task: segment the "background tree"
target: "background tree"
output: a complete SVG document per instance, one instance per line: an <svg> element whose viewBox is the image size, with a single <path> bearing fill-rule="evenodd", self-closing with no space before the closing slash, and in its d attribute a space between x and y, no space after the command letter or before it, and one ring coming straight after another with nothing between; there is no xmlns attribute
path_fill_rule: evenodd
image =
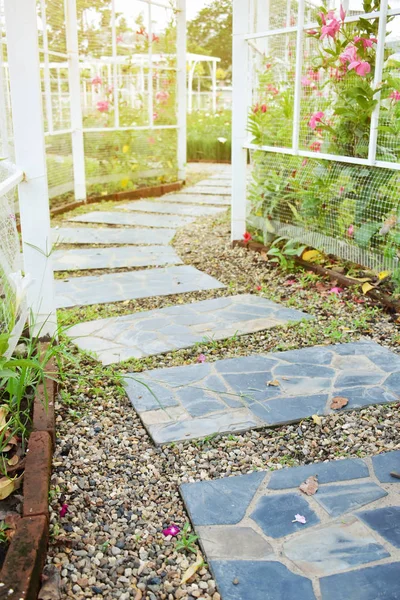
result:
<svg viewBox="0 0 400 600"><path fill-rule="evenodd" d="M200 10L198 14L193 20L188 23L188 51L196 53L212 55L221 58L219 65L222 69L230 71L232 62L232 0L212 0L209 5Z"/></svg>

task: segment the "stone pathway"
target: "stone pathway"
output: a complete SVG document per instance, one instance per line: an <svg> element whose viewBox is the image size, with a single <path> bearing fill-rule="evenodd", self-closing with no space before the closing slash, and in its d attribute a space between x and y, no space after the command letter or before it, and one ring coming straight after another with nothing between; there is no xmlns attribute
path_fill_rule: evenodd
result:
<svg viewBox="0 0 400 600"><path fill-rule="evenodd" d="M231 200L230 191L228 195L212 195L202 194L198 193L190 194L186 192L186 188L184 188L184 191L174 194L170 194L165 197L169 202L173 203L190 204L203 205L226 206L230 206ZM156 202L161 200L159 199L154 201Z"/></svg>
<svg viewBox="0 0 400 600"><path fill-rule="evenodd" d="M68 334L79 347L94 353L103 364L109 364L132 358L139 358L191 346L206 339L221 339L269 328L308 318L309 316L296 310L288 309L255 295L239 295L208 300L150 311L146 311L120 317L114 317L82 323L69 329Z"/></svg>
<svg viewBox="0 0 400 600"><path fill-rule="evenodd" d="M154 296L162 296L195 291L224 288L225 286L212 277L190 266L181 266L130 272L104 274L99 276L73 277L73 278L55 281L56 303L57 308L63 308L123 301L130 299L142 298Z"/></svg>
<svg viewBox="0 0 400 600"><path fill-rule="evenodd" d="M73 217L68 221L115 225L134 226L140 226L156 228L175 228L184 226L194 221L194 218L186 216L164 215L156 215L143 213L133 214L126 212L117 212L95 211ZM153 243L157 243L156 233L153 233Z"/></svg>
<svg viewBox="0 0 400 600"><path fill-rule="evenodd" d="M214 187L207 186L203 186L200 184L191 187L183 188L182 192L177 192L185 194L209 195L218 196L220 195L225 196L231 194L231 187L227 187L213 186Z"/></svg>
<svg viewBox="0 0 400 600"><path fill-rule="evenodd" d="M130 374L125 381L128 396L156 444L181 441L224 432L238 432L257 427L274 426L296 422L314 415L324 415L335 412L331 407L332 399L336 397L346 398L347 404L340 410L353 410L373 404L392 403L400 398L400 357L372 342L359 342L229 359L208 363L148 371L138 375ZM295 310L292 314L276 305L276 317L296 319ZM305 315L298 313L298 319ZM260 304L260 312L265 309Z"/></svg>
<svg viewBox="0 0 400 600"><path fill-rule="evenodd" d="M170 243L175 235L176 229L159 229L117 228L105 227L93 228L87 227L75 228L59 227L52 229L52 240L54 244L78 244L82 245L89 244L98 244L105 245L109 244L154 245L155 241L161 245L166 245Z"/></svg>
<svg viewBox="0 0 400 600"><path fill-rule="evenodd" d="M400 471L400 450L366 459L348 459L268 472L257 472L246 475L180 485L181 493L223 600L398 600L400 596L399 582L400 562L400 481L389 473ZM297 489L309 476L318 476L319 487L315 495L308 496Z"/></svg>
<svg viewBox="0 0 400 600"><path fill-rule="evenodd" d="M128 246L121 246L119 247L61 250L56 251L52 254L53 262L53 267L55 271L66 271L100 269L113 269L127 267L160 266L165 265L177 265L182 264L182 261L171 246L150 246L138 247L133 249Z"/></svg>
<svg viewBox="0 0 400 600"><path fill-rule="evenodd" d="M174 214L197 217L215 215L224 212L225 208L210 206L186 205L171 202L151 201L143 200L141 201L136 201L125 204L120 207L126 210L140 212L144 212L170 214Z"/></svg>

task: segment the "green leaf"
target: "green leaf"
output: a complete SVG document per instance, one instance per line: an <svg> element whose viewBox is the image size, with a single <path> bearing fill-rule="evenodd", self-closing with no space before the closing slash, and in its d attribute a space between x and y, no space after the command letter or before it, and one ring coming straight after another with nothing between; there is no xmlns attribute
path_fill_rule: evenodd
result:
<svg viewBox="0 0 400 600"><path fill-rule="evenodd" d="M356 229L354 237L355 242L362 248L368 247L373 236L377 233L381 226L381 223L377 222L370 222L368 223L364 223L361 227Z"/></svg>

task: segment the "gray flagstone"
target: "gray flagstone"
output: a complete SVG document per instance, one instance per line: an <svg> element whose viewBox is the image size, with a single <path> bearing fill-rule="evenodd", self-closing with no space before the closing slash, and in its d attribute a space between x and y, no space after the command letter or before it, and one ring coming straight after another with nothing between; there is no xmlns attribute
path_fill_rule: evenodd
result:
<svg viewBox="0 0 400 600"><path fill-rule="evenodd" d="M169 202L158 202L143 200L141 201L136 201L121 205L119 207L127 210L141 212L159 213L181 215L197 217L215 215L222 212L227 209L213 206L203 206L187 205Z"/></svg>
<svg viewBox="0 0 400 600"><path fill-rule="evenodd" d="M194 221L194 218L185 216L146 214L122 212L116 212L97 211L86 213L69 219L69 221L105 224L132 226L140 226L158 228L172 228L181 227ZM152 243L156 243L156 238Z"/></svg>
<svg viewBox="0 0 400 600"><path fill-rule="evenodd" d="M104 227L95 228L89 227L78 227L74 228L61 227L52 229L52 243L57 244L99 244L103 245L112 244L150 245L155 244L166 245L171 242L176 232L176 229L151 229Z"/></svg>

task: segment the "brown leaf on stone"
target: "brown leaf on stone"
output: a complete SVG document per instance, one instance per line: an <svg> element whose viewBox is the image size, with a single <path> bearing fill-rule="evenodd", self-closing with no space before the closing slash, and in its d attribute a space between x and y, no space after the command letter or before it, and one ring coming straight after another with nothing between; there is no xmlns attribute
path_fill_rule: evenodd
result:
<svg viewBox="0 0 400 600"><path fill-rule="evenodd" d="M342 408L347 405L349 401L347 398L338 396L333 398L332 399L330 407L333 408L331 409L337 410Z"/></svg>
<svg viewBox="0 0 400 600"><path fill-rule="evenodd" d="M316 474L315 476L311 476L306 479L299 487L300 491L304 493L309 496L313 495L317 492L318 488L318 479Z"/></svg>
<svg viewBox="0 0 400 600"><path fill-rule="evenodd" d="M267 386L280 386L280 384L278 380L271 380L267 382Z"/></svg>
<svg viewBox="0 0 400 600"><path fill-rule="evenodd" d="M57 568L53 565L49 565L44 568L42 579L42 586L40 591L38 595L38 600L61 600L61 581L60 574Z"/></svg>

